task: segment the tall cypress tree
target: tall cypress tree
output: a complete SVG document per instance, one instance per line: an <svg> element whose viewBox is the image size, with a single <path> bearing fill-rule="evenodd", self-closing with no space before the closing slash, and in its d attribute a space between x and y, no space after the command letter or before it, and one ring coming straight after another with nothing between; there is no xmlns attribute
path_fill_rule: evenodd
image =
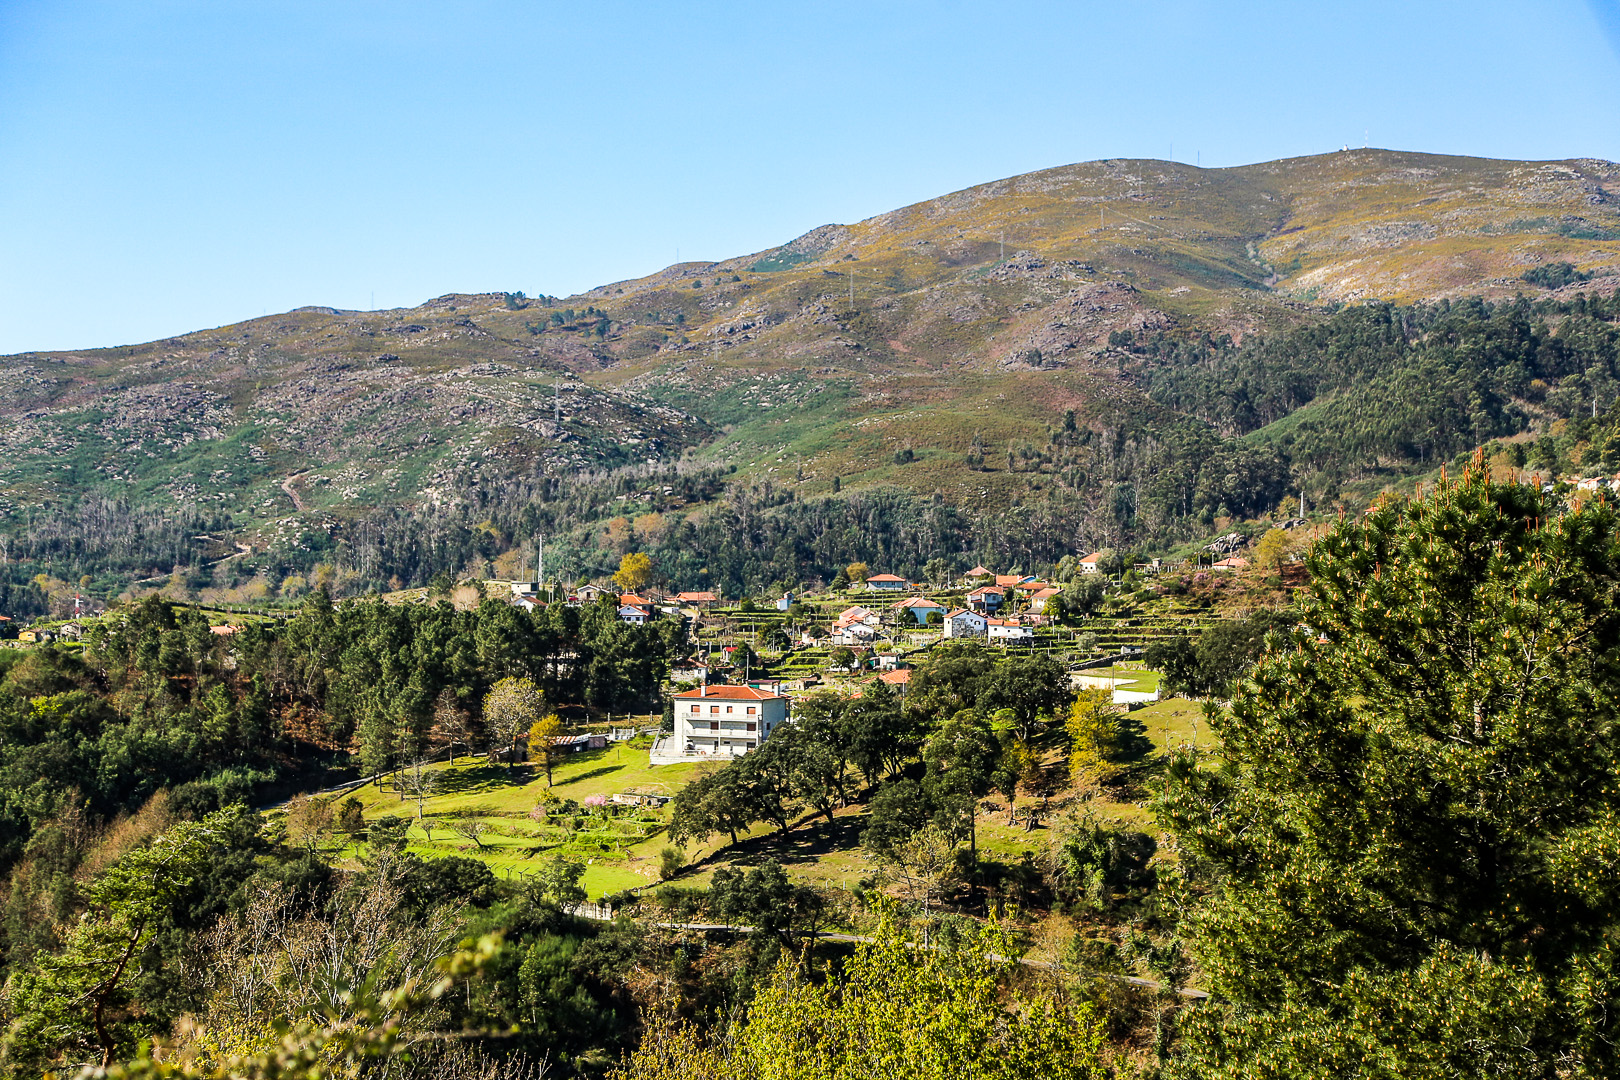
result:
<svg viewBox="0 0 1620 1080"><path fill-rule="evenodd" d="M1188 873L1207 890L1184 925L1214 1002L1192 1015L1174 1072L1197 1077L1609 1077L1620 1075L1620 963L1620 547L1617 514L1603 502L1560 513L1529 487L1493 485L1476 469L1415 499L1388 499L1363 518L1340 523L1307 557L1312 581L1295 630L1269 638L1270 648L1224 714L1211 717L1222 743L1218 763L1184 757L1174 762L1157 809L1177 837Z"/></svg>

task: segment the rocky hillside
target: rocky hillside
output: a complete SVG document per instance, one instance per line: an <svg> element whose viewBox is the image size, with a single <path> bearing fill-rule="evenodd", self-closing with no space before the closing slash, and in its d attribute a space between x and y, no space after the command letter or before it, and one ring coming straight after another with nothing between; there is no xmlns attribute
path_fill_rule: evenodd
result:
<svg viewBox="0 0 1620 1080"><path fill-rule="evenodd" d="M471 477L550 475L677 459L689 451L750 481L770 480L803 498L885 484L962 507L1007 507L1054 484L1053 470L1013 468L1014 454L1041 456L1059 427L1105 434L1169 411L1146 396L1134 341L1246 338L1317 323L1338 304L1541 293L1521 276L1535 266L1567 262L1592 278L1582 289L1611 292L1620 269L1620 167L1602 161L1516 162L1359 150L1223 170L1133 159L1084 163L997 181L848 225L825 225L777 248L712 263L686 263L566 299L450 294L409 310L363 313L309 308L134 347L0 357L0 510L15 523L73 496L100 490L142 505L204 511L255 548L318 524L333 532L348 516L395 504L420 508L457 495Z"/></svg>

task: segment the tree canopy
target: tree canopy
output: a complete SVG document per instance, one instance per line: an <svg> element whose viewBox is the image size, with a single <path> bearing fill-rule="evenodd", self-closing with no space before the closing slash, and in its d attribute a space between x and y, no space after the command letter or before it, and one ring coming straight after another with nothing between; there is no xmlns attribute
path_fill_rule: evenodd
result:
<svg viewBox="0 0 1620 1080"><path fill-rule="evenodd" d="M1223 746L1219 765L1184 754L1173 765L1157 810L1179 840L1184 865L1209 892L1184 924L1215 1000L1191 1020L1177 1075L1205 1077L1600 1077L1620 1073L1614 1000L1620 988L1620 783L1620 519L1605 503L1554 514L1531 487L1493 485L1478 469L1412 500L1387 499L1363 519L1348 519L1315 545L1307 561L1312 580L1295 631L1280 632L1225 712L1211 712Z"/></svg>

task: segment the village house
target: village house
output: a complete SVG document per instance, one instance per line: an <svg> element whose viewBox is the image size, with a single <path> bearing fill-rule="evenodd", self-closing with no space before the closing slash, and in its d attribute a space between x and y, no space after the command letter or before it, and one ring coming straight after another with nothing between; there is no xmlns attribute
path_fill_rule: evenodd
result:
<svg viewBox="0 0 1620 1080"><path fill-rule="evenodd" d="M605 595L611 595L611 591L605 588L593 584L589 584L581 587L576 591L574 599L581 604L589 604L594 603Z"/></svg>
<svg viewBox="0 0 1620 1080"><path fill-rule="evenodd" d="M624 594L619 597L619 605L618 614L620 619L628 624L639 625L645 624L652 616L654 606L652 601L635 594Z"/></svg>
<svg viewBox="0 0 1620 1080"><path fill-rule="evenodd" d="M861 622L835 624L829 635L829 642L835 646L860 646L870 643L878 634L877 629Z"/></svg>
<svg viewBox="0 0 1620 1080"><path fill-rule="evenodd" d="M1093 552L1081 558L1077 563L1080 574L1094 574L1099 572L1102 556L1101 552Z"/></svg>
<svg viewBox="0 0 1620 1080"><path fill-rule="evenodd" d="M892 605L892 610L903 618L908 615L915 620L917 625L926 626L931 615L936 614L943 618L947 610L944 606L922 597L912 597Z"/></svg>
<svg viewBox="0 0 1620 1080"><path fill-rule="evenodd" d="M1232 555L1212 563L1211 569L1226 572L1234 572L1246 568L1249 564L1249 560L1243 556Z"/></svg>
<svg viewBox="0 0 1620 1080"><path fill-rule="evenodd" d="M1000 609L1005 599L1005 594L1001 588L994 586L984 586L969 592L966 599L968 607L972 610L983 613L994 613Z"/></svg>
<svg viewBox="0 0 1620 1080"><path fill-rule="evenodd" d="M1029 610L1034 613L1040 613L1044 612L1047 602L1054 597L1060 594L1060 589L1049 585L1031 594L1029 598L1030 604Z"/></svg>
<svg viewBox="0 0 1620 1080"><path fill-rule="evenodd" d="M745 686L705 686L674 695L674 725L673 750L683 754L736 757L756 748L787 718L787 698L771 691Z"/></svg>
<svg viewBox="0 0 1620 1080"><path fill-rule="evenodd" d="M994 572L979 564L967 572L963 575L965 580L972 582L978 581L979 582L990 581L996 576Z"/></svg>
<svg viewBox="0 0 1620 1080"><path fill-rule="evenodd" d="M855 605L840 613L832 627L830 636L834 644L848 645L853 644L863 644L876 636L881 620L879 615L860 605Z"/></svg>
<svg viewBox="0 0 1620 1080"><path fill-rule="evenodd" d="M908 586L905 578L897 575L889 574L881 574L868 577L866 581L868 590L883 591L902 591Z"/></svg>
<svg viewBox="0 0 1620 1080"><path fill-rule="evenodd" d="M897 689L903 694L910 680L912 673L911 669L896 669L882 672L878 677L878 681Z"/></svg>
<svg viewBox="0 0 1620 1080"><path fill-rule="evenodd" d="M988 639L992 641L1014 642L1034 640L1033 630L1014 619L999 619L991 618L986 620Z"/></svg>
<svg viewBox="0 0 1620 1080"><path fill-rule="evenodd" d="M1015 590L1019 585L1035 580L1031 577L1018 575L996 575L993 584L1005 592Z"/></svg>
<svg viewBox="0 0 1620 1080"><path fill-rule="evenodd" d="M943 626L943 636L947 638L982 638L986 636L988 619L982 614L966 609L957 609L947 614Z"/></svg>
<svg viewBox="0 0 1620 1080"><path fill-rule="evenodd" d="M671 599L680 604L706 609L715 606L718 602L717 594L711 591L683 591L675 594Z"/></svg>

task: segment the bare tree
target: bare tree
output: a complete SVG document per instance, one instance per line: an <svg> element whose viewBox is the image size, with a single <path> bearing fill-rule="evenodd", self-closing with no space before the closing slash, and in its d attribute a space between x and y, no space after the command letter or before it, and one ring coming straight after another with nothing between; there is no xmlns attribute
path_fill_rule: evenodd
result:
<svg viewBox="0 0 1620 1080"><path fill-rule="evenodd" d="M334 816L330 800L299 794L287 803L285 818L287 836L289 841L302 844L312 853L318 850L322 837L333 828Z"/></svg>
<svg viewBox="0 0 1620 1080"><path fill-rule="evenodd" d="M450 764L454 766L457 745L465 747L471 753L475 730L467 711L453 692L446 687L435 700L432 726L430 730L430 741L437 746L446 746L450 751Z"/></svg>
<svg viewBox="0 0 1620 1080"><path fill-rule="evenodd" d="M929 824L904 841L897 844L880 859L880 871L883 876L900 884L913 901L921 899L925 912L931 910L936 896L942 897L946 885L956 876L959 842L951 840L937 825Z"/></svg>
<svg viewBox="0 0 1620 1080"><path fill-rule="evenodd" d="M481 851L486 849L481 838L493 831L491 825L486 821L469 813L463 813L446 819L444 823L449 830L465 838L473 841Z"/></svg>
<svg viewBox="0 0 1620 1080"><path fill-rule="evenodd" d="M209 994L208 1014L199 1018L199 1030L233 1030L233 1020L244 1019L267 1024L277 1019L326 1013L341 1021L354 1007L347 990L370 980L384 986L434 977L436 961L451 952L458 935L458 915L446 906L418 920L401 910L403 864L389 859L360 879L364 887L354 892L341 891L325 910L308 910L285 885L256 884L241 916L223 918L202 940L200 953L187 962Z"/></svg>
<svg viewBox="0 0 1620 1080"><path fill-rule="evenodd" d="M425 801L433 795L439 786L440 775L424 769L424 761L418 757L406 770L400 780L400 789L403 797L414 801L417 806L419 824L423 819Z"/></svg>

